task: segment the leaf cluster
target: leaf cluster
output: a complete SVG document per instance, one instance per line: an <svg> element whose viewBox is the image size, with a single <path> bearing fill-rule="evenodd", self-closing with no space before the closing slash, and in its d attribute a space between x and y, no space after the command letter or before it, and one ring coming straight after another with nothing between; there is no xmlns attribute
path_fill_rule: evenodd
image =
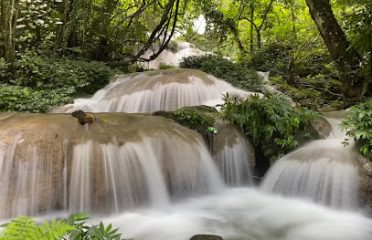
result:
<svg viewBox="0 0 372 240"><path fill-rule="evenodd" d="M222 79L230 83L235 86L246 90L253 91L262 91L262 82L255 70L252 69L243 63L234 63L225 58L221 56L215 55L206 55L204 56L197 56L184 58L180 65L181 67L186 68L191 68L198 69Z"/></svg>
<svg viewBox="0 0 372 240"><path fill-rule="evenodd" d="M37 224L34 219L24 216L19 217L2 226L5 228L0 233L0 240L121 240L121 235L118 231L118 229L113 229L112 225L105 226L103 223L96 225L90 225L85 222L88 218L84 213L78 213L70 216L66 219L62 219L47 221L40 224Z"/></svg>
<svg viewBox="0 0 372 240"><path fill-rule="evenodd" d="M372 99L367 101L359 104L352 107L344 121L342 123L342 127L346 130L346 134L351 137L355 139L359 147L359 151L365 156L369 158L372 162Z"/></svg>
<svg viewBox="0 0 372 240"><path fill-rule="evenodd" d="M38 53L33 51L29 51L21 56L21 57L13 66L13 74L8 66L0 61L0 97L0 111L16 111L39 112L47 112L50 108L72 102L74 95L80 93L92 94L107 84L113 73L111 69L103 64L98 62L89 62L81 60L71 60L67 58L63 58L47 57Z"/></svg>
<svg viewBox="0 0 372 240"><path fill-rule="evenodd" d="M319 115L315 112L302 107L293 107L287 99L281 96L275 95L266 95L263 97L255 95L250 98L244 100L227 96L225 98L225 103L222 107L222 114L224 119L228 120L242 129L246 135L248 135L255 145L261 147L265 156L272 161L287 153L295 148L299 145L298 134L308 138L311 136L310 127L310 121L316 118Z"/></svg>
<svg viewBox="0 0 372 240"><path fill-rule="evenodd" d="M215 121L214 118L214 114L216 114L216 110L212 110L206 107L201 106L199 107L185 107L178 110L177 110L173 113L171 118L173 119L182 125L194 130L195 130L204 136L205 135L208 128L213 126Z"/></svg>

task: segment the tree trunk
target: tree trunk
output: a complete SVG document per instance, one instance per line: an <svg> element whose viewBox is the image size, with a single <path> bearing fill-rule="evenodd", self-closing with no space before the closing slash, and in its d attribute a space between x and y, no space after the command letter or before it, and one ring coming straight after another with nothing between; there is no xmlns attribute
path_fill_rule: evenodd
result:
<svg viewBox="0 0 372 240"><path fill-rule="evenodd" d="M257 35L257 45L258 49L261 49L262 45L261 38L261 30L258 30L256 31Z"/></svg>
<svg viewBox="0 0 372 240"><path fill-rule="evenodd" d="M350 44L347 39L345 34L338 23L333 13L329 0L306 0L311 16L316 24L323 39L333 59L337 64L343 80L344 96L351 99L356 99L363 95L364 87L365 89L366 78L360 74L361 58L354 48Z"/></svg>
<svg viewBox="0 0 372 240"><path fill-rule="evenodd" d="M250 23L250 50L252 54L254 51L254 38L253 40L254 34L254 26L255 28L253 20L254 18L254 10L255 12L254 4L253 0L251 0L250 5L250 16L252 21Z"/></svg>
<svg viewBox="0 0 372 240"><path fill-rule="evenodd" d="M0 26L4 42L5 58L8 62L12 64L14 62L15 58L15 49L14 40L16 20L17 18L18 0L1 0L0 3Z"/></svg>

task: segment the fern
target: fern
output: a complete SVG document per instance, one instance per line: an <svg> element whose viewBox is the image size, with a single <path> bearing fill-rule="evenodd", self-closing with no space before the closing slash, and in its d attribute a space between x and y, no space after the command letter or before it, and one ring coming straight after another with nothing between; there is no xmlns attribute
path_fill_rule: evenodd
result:
<svg viewBox="0 0 372 240"><path fill-rule="evenodd" d="M118 229L114 229L110 223L107 227L102 222L98 225L90 225L85 222L89 217L83 213L78 213L72 215L66 219L47 221L39 225L35 223L35 220L29 217L21 216L2 226L4 229L0 234L0 240L121 240L121 235L118 231Z"/></svg>
<svg viewBox="0 0 372 240"><path fill-rule="evenodd" d="M24 216L20 216L9 223L5 225L6 228L0 236L0 240L34 240L35 238L35 231L37 227L34 220L32 218Z"/></svg>
<svg viewBox="0 0 372 240"><path fill-rule="evenodd" d="M53 220L50 222L45 222L37 227L35 230L35 232L33 240L58 240L60 239L69 232L75 229L74 227L61 220Z"/></svg>

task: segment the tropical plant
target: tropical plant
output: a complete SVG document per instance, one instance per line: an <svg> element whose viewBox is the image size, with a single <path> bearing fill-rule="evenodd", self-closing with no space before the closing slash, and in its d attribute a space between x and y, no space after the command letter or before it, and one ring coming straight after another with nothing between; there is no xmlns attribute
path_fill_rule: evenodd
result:
<svg viewBox="0 0 372 240"><path fill-rule="evenodd" d="M194 130L198 131L203 137L206 133L208 128L213 126L215 121L214 116L217 112L213 109L208 107L200 106L198 107L185 107L175 111L172 115L171 118L175 120L182 125Z"/></svg>
<svg viewBox="0 0 372 240"><path fill-rule="evenodd" d="M277 95L267 95L263 96L255 95L247 99L242 99L226 96L225 103L222 107L222 114L223 118L240 127L244 132L253 142L256 146L261 147L265 156L273 161L297 147L300 144L298 139L299 135L309 138L311 137L310 121L316 118L319 115L315 112L302 107L293 107L288 99Z"/></svg>
<svg viewBox="0 0 372 240"><path fill-rule="evenodd" d="M102 222L97 225L92 225L85 223L89 218L85 213L79 213L73 214L66 219L55 219L50 221L46 221L40 224L37 224L34 219L25 216L21 216L1 226L5 228L0 233L0 240L121 240L121 235L118 231L118 229L113 229L111 224L105 226Z"/></svg>
<svg viewBox="0 0 372 240"><path fill-rule="evenodd" d="M346 133L349 137L354 138L357 143L360 152L367 157L372 161L372 99L367 101L359 104L352 107L349 112L346 118L342 123L342 127L346 130ZM349 141L346 139L346 143Z"/></svg>

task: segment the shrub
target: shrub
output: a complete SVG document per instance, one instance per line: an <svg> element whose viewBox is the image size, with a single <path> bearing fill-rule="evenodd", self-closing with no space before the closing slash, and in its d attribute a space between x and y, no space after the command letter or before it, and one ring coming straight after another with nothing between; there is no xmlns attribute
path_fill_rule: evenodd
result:
<svg viewBox="0 0 372 240"><path fill-rule="evenodd" d="M71 96L74 91L73 87L60 88L56 89L41 90L37 90L27 87L16 86L6 85L0 85L0 111L8 111L31 112L47 112L53 107L59 106L64 104L71 103L73 100Z"/></svg>
<svg viewBox="0 0 372 240"><path fill-rule="evenodd" d="M106 85L113 73L110 68L101 63L72 60L65 58L48 58L35 52L27 52L21 56L14 66L14 74L10 74L8 70L1 70L8 67L0 62L0 78L6 78L1 85L0 94L0 111L16 111L39 112L47 112L53 107L72 102L73 97L76 93L83 92L91 94Z"/></svg>
<svg viewBox="0 0 372 240"><path fill-rule="evenodd" d="M191 68L198 69L205 72L225 80L235 86L246 90L253 91L262 91L262 82L255 70L249 68L246 64L242 63L234 63L220 56L214 55L206 55L204 56L188 57L183 59L183 62L180 63L180 66L184 68Z"/></svg>
<svg viewBox="0 0 372 240"><path fill-rule="evenodd" d="M167 44L166 49L170 50L171 52L176 53L179 51L179 47L177 42L175 41L170 41L168 45Z"/></svg>
<svg viewBox="0 0 372 240"><path fill-rule="evenodd" d="M22 239L33 240L56 240L60 239L81 240L121 240L121 235L117 229L113 229L111 224L107 226L101 223L97 225L90 225L85 222L88 218L85 214L80 213L78 214L74 214L66 219L62 219L47 221L41 224L36 224L33 218L22 216L17 218L4 225L5 228L0 233L0 240Z"/></svg>
<svg viewBox="0 0 372 240"><path fill-rule="evenodd" d="M372 162L372 99L363 103L353 106L350 111L346 118L342 123L342 127L346 130L346 134L351 137L355 139L359 147L359 151L365 156L369 158ZM346 138L346 143L348 140Z"/></svg>
<svg viewBox="0 0 372 240"><path fill-rule="evenodd" d="M217 112L213 109L212 111L209 107L198 106L200 107L185 107L175 111L172 115L171 118L178 122L178 123L191 129L195 130L204 136L206 134L208 127L212 127L214 124L214 114Z"/></svg>
<svg viewBox="0 0 372 240"><path fill-rule="evenodd" d="M159 65L159 69L167 69L176 68L172 65L171 65L161 62Z"/></svg>
<svg viewBox="0 0 372 240"><path fill-rule="evenodd" d="M270 77L271 82L277 86L279 90L285 93L293 99L293 101L297 102L304 106L314 107L321 106L329 104L334 107L338 108L342 107L341 105L343 97L341 93L342 85L341 81L334 79L326 79L323 74L316 74L318 75L308 76L305 78L300 78L295 86L288 84L284 78L280 76Z"/></svg>
<svg viewBox="0 0 372 240"><path fill-rule="evenodd" d="M97 62L89 62L66 59L67 58L57 59L51 59L40 55L35 52L27 52L21 56L20 60L16 63L16 73L13 81L16 85L37 88L48 88L52 89L64 87L74 87L76 91L83 91L87 93L92 94L99 89L108 84L110 78L112 73L110 69L101 63Z"/></svg>
<svg viewBox="0 0 372 240"><path fill-rule="evenodd" d="M7 63L5 62L4 58L0 58L0 83L3 82L5 82L9 80L10 76L10 72L8 68L9 67Z"/></svg>
<svg viewBox="0 0 372 240"><path fill-rule="evenodd" d="M311 134L310 121L318 117L317 113L302 107L292 107L289 101L283 97L275 95L267 95L263 97L256 95L248 99L243 100L226 96L225 103L222 107L222 114L224 119L228 120L239 127L248 135L255 145L261 147L265 156L272 161L294 149L299 144L297 137L301 131L303 136L310 138Z"/></svg>

